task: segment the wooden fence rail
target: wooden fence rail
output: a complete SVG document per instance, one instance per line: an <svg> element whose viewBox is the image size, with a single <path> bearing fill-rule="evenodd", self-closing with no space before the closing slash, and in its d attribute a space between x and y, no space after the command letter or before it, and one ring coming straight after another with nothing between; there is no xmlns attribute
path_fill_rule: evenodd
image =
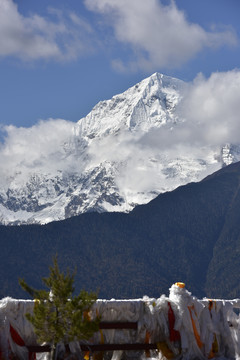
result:
<svg viewBox="0 0 240 360"><path fill-rule="evenodd" d="M102 351L111 351L120 350L127 351L134 350L132 351L143 350L152 350L157 349L157 344L143 343L132 343L126 344L128 343L116 344L88 344L79 342L82 351L89 351L93 352ZM138 322L100 322L99 329L130 329L137 330L138 326ZM50 352L50 345L30 345L26 348L31 352L37 353ZM66 344L66 350L69 351L69 346Z"/></svg>
<svg viewBox="0 0 240 360"><path fill-rule="evenodd" d="M81 350L84 351L98 352L99 351L113 351L117 350L130 351L153 350L158 349L157 344L149 344L139 343L125 344L127 343L119 344L82 344L80 343ZM49 345L44 345L40 346L36 345L34 346L26 346L30 353L31 352L37 353L50 352L50 349L51 350ZM66 350L70 350L68 346L66 346Z"/></svg>

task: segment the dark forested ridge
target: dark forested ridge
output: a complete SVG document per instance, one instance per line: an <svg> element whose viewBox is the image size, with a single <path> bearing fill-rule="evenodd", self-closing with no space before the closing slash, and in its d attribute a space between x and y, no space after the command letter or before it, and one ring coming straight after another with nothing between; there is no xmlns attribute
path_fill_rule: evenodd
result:
<svg viewBox="0 0 240 360"><path fill-rule="evenodd" d="M41 287L41 277L48 275L48 267L52 262L52 257L58 252L60 268L77 268L76 281L76 289L99 290L99 297L120 298L142 297L143 295L158 296L163 293L168 294L168 288L176 281L186 282L188 288L195 296L222 297L227 298L240 297L240 278L239 265L240 243L240 162L222 169L198 183L192 183L181 187L171 192L162 194L148 204L136 207L130 214L116 213L88 213L62 221L51 223L43 226L37 225L13 226L0 226L1 251L0 256L1 297L7 296L20 297L25 296L18 284L18 277L24 277L28 283L36 287Z"/></svg>

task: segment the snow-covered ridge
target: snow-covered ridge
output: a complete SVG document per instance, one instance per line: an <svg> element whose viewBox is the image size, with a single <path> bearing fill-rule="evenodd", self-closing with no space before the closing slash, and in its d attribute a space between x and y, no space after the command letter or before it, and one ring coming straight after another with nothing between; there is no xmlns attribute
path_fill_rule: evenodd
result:
<svg viewBox="0 0 240 360"><path fill-rule="evenodd" d="M107 136L110 134L115 134L121 130L127 129L131 131L147 131L153 127L158 127L172 120L174 108L178 104L180 97L179 91L185 84L180 80L171 78L158 73L155 74L132 87L123 93L115 96L108 100L99 102L87 116L79 121L75 129L75 135L85 137L89 139L97 137Z"/></svg>
<svg viewBox="0 0 240 360"><path fill-rule="evenodd" d="M193 181L197 181L224 166L240 159L240 146L224 145L201 145L185 141L185 133L190 131L191 126L177 110L185 94L186 85L183 81L156 73L109 100L99 102L86 117L71 125L60 122L56 144L51 144L49 152L42 152L39 144L39 155L31 156L31 150L19 156L11 172L3 168L0 181L0 220L2 224L45 223L70 217L84 212L95 211L130 211L138 204L147 203L160 193L172 190L178 186Z"/></svg>

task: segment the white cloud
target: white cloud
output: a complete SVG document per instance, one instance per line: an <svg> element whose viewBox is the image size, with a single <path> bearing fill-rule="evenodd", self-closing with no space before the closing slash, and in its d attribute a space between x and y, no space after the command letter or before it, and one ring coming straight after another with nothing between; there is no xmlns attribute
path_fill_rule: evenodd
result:
<svg viewBox="0 0 240 360"><path fill-rule="evenodd" d="M233 70L228 72L214 73L207 79L200 75L186 88L186 92L180 109L181 116L187 120L188 124L191 124L192 131L190 132L191 137L190 141L196 138L206 144L216 144L221 145L225 143L240 143L240 70Z"/></svg>
<svg viewBox="0 0 240 360"><path fill-rule="evenodd" d="M71 137L74 123L60 119L55 120L51 119L47 121L41 121L37 124L29 128L18 128L12 125L3 127L5 134L5 140L0 147L0 163L1 175L9 176L14 173L19 171L23 173L28 173L34 170L43 170L43 172L53 172L66 169L68 166L67 154L64 149L64 145Z"/></svg>
<svg viewBox="0 0 240 360"><path fill-rule="evenodd" d="M11 0L0 0L0 57L13 56L25 60L47 59L64 60L74 59L81 55L93 50L92 28L89 24L74 13L67 13L63 14L60 10L49 9L49 17L45 18L36 14L27 17L20 14L17 5Z"/></svg>
<svg viewBox="0 0 240 360"><path fill-rule="evenodd" d="M163 6L159 0L152 0L142 1L136 0L85 0L85 4L89 10L94 11L106 16L108 22L113 28L116 39L120 42L130 45L134 52L135 60L125 64L119 59L113 60L113 65L117 70L130 69L145 69L149 70L158 67L170 67L179 66L193 57L206 47L215 48L224 45L235 45L237 41L235 34L230 30L226 30L221 32L207 31L197 24L190 23L183 11L179 10L173 0L168 6Z"/></svg>

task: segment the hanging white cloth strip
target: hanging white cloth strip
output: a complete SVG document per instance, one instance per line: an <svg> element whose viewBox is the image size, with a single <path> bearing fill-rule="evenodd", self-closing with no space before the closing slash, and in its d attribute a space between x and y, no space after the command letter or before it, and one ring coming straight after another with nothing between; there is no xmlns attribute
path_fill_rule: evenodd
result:
<svg viewBox="0 0 240 360"><path fill-rule="evenodd" d="M99 329L89 341L84 343L89 345L94 344L156 344L158 351L153 353L145 350L145 356L156 356L169 359L179 358L186 359L209 359L213 358L240 359L240 318L236 309L240 309L240 299L229 300L213 299L198 299L189 292L182 283L177 283L171 286L168 298L165 294L156 299L145 296L141 299L119 300L97 300L93 306L89 315L92 320L98 316L105 325ZM35 301L27 300L17 300L8 297L0 300L0 346L1 358L11 359L13 354L22 360L33 360L37 357L43 360L46 354L35 354L29 353L27 346L38 344L32 325L26 318L26 313L32 313ZM81 353L81 338L80 345L76 342L69 344L70 351L77 356ZM118 328L107 328L106 323L133 323L133 326ZM120 360L123 351L114 351L112 360ZM64 352L64 344L59 344L59 354Z"/></svg>

